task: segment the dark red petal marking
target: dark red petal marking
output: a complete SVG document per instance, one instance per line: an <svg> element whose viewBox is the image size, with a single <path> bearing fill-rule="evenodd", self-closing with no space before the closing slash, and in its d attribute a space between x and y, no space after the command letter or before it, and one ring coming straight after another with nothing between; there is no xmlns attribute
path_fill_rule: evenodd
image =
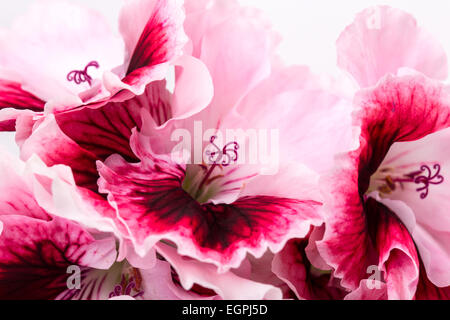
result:
<svg viewBox="0 0 450 320"><path fill-rule="evenodd" d="M367 278L367 266L372 265L378 265L378 257L369 233L366 216L364 212L363 201L358 191L358 174L357 169L353 167L354 163L349 163L341 166L346 169L343 169L338 172L325 183L331 188L327 202L334 205L330 210L330 216L326 224L326 231L324 240L319 244L319 248L327 263L336 269L336 276L343 279L343 286L352 289L356 289L359 285L361 279Z"/></svg>
<svg viewBox="0 0 450 320"><path fill-rule="evenodd" d="M371 197L365 204L365 210L367 218L367 222L368 234L371 238L378 253L379 257L378 265L383 263L386 270L384 278L387 284L390 297L396 299L410 299L413 297L408 295L408 290L411 290L417 283L419 272L419 257L413 240L407 229L394 213L388 208Z"/></svg>
<svg viewBox="0 0 450 320"><path fill-rule="evenodd" d="M450 300L450 286L444 287L438 287L433 284L429 279L427 275L424 266L421 260L420 267L420 276L415 297L416 300Z"/></svg>
<svg viewBox="0 0 450 320"><path fill-rule="evenodd" d="M13 216L2 216L0 218L4 225L4 229L0 239L0 299L17 299L21 300L30 299L53 299L63 292L67 290L67 268L71 265L78 265L83 268L82 260L86 253L86 246L95 241L89 234L76 225L62 220L54 220L50 222L25 217Z"/></svg>
<svg viewBox="0 0 450 320"><path fill-rule="evenodd" d="M109 193L117 204L119 209L119 215L124 219L137 241L141 243L150 235L163 238L170 233L175 233L183 239L176 244L180 247L191 248L192 244L204 256L213 256L220 263L225 265L235 258L238 250L244 248L258 248L264 241L272 243L280 243L290 230L295 221L304 214L314 216L318 203L311 201L304 201L266 196L258 196L241 198L231 204L200 204L181 188L185 173L184 168L153 157L151 161L138 164L128 164L122 159L116 159L109 161L109 167L102 165L99 169L101 177L99 184L104 191Z"/></svg>
<svg viewBox="0 0 450 320"><path fill-rule="evenodd" d="M338 197L339 201L331 211L336 214L329 220L326 226L327 230L324 241L319 244L321 252L325 254L324 258L330 265L336 268L336 276L343 279L342 285L353 290L358 288L361 280L368 279L370 275L367 271L368 267L383 264L386 269L384 279L388 284L401 279L401 283L393 284L402 290L413 284L417 275L418 257L413 241L408 231L395 214L382 204L372 198L364 199L359 196L356 179L357 175L354 171L353 185L343 181L336 186L341 194L337 193L332 195Z"/></svg>
<svg viewBox="0 0 450 320"><path fill-rule="evenodd" d="M32 94L22 89L20 84L18 83L4 80L0 80L0 109L13 108L19 110L28 110L36 112L42 112L46 103ZM9 119L11 120L0 121L0 131L15 131L15 119Z"/></svg>
<svg viewBox="0 0 450 320"><path fill-rule="evenodd" d="M140 129L142 124L141 112L146 109L155 119L158 124L166 122L171 116L171 108L170 93L166 90L166 81L157 81L148 86L143 95L134 98L123 102L112 102L100 108L94 109L86 108L72 112L59 115L56 118L59 126L66 135L83 148L94 154L99 160L104 160L109 156L116 153L121 155L131 161L136 159L130 147L129 139L134 128Z"/></svg>
<svg viewBox="0 0 450 320"><path fill-rule="evenodd" d="M111 102L102 107L93 109L89 108L84 108L56 115L57 125L34 132L22 149L22 153L29 156L35 152L47 165L63 164L72 167L77 185L98 192L97 184L98 176L96 165L96 160L104 160L112 154L119 154L131 161L138 161L130 147L130 137L133 128L142 128L141 111L145 109L153 116L158 124L166 122L171 116L171 97L166 88L165 81L157 81L148 85L143 95L123 102Z"/></svg>
<svg viewBox="0 0 450 320"><path fill-rule="evenodd" d="M330 193L334 197L330 201L334 204L327 228L326 239L322 244L324 250L327 254L327 262L337 268L336 274L343 279L343 284L353 289L358 287L361 279L367 279L366 268L370 265L378 265L380 257L393 249L392 256L386 263L387 277L396 274L400 263L404 263L411 269L399 276L405 281L399 287L413 285L414 275L417 271L417 253L412 243L411 237L400 221L396 221L395 214L384 206L375 204L373 199L366 201L366 195L371 177L378 169L390 148L395 142L414 141L450 126L450 97L445 87L439 83L421 76L389 77L382 79L376 87L363 90L356 95L355 103L361 110L356 114L357 124L361 125L360 148L346 157L351 162L343 164L343 169L332 177L328 183L331 188ZM427 186L431 183L440 181L439 172L430 172L429 178L425 171L415 175L417 179L419 191L426 195ZM398 246L403 246L404 252L394 249Z"/></svg>
<svg viewBox="0 0 450 320"><path fill-rule="evenodd" d="M376 88L363 90L356 96L356 104L362 108L358 116L362 127L361 138L361 147L359 151L360 162L359 166L360 180L360 190L363 195L368 188L370 178L379 167L393 143L397 142L418 140L425 136L450 126L450 97L444 87L439 83L420 76L409 76L400 78L386 77ZM394 104L396 112L391 112Z"/></svg>
<svg viewBox="0 0 450 320"><path fill-rule="evenodd" d="M330 282L331 278L331 273L324 273L320 274L312 265L308 259L305 250L309 241L308 237L301 239L293 239L288 242L283 250L276 255L273 264L277 268L273 270L277 276L288 282L292 289L296 292L297 298L309 300L330 300L343 299L347 292L337 286L333 286Z"/></svg>
<svg viewBox="0 0 450 320"><path fill-rule="evenodd" d="M141 74L146 72L147 69L169 61L174 53L173 35L169 34L170 32L174 32L173 22L170 17L161 16L159 7L166 5L162 1L158 1L152 15L149 19L137 43L131 58L124 82L132 85L139 80Z"/></svg>

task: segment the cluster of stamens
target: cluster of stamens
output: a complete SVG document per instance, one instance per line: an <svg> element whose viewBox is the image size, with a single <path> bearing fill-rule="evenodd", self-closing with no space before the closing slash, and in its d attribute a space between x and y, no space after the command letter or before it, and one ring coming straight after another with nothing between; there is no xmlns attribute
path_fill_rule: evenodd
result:
<svg viewBox="0 0 450 320"><path fill-rule="evenodd" d="M238 151L240 147L238 143L235 141L228 143L223 147L221 149L215 142L218 136L212 136L210 139L210 143L214 150L209 149L205 151L206 156L208 157L206 162L200 165L201 172L197 173L196 177L198 183L194 183L187 188L189 193L200 202L206 201L209 196L206 187L210 185L215 181L223 177L222 173L214 174L218 171L223 171L223 169L238 161L239 156Z"/></svg>
<svg viewBox="0 0 450 320"><path fill-rule="evenodd" d="M74 82L78 85L82 83L87 82L90 86L92 83L92 77L88 74L88 70L90 67L94 67L98 69L100 66L98 62L96 61L92 61L87 64L87 66L82 70L74 70L68 73L67 78L68 82Z"/></svg>
<svg viewBox="0 0 450 320"><path fill-rule="evenodd" d="M121 296L126 295L135 298L142 296L145 293L142 289L142 277L138 269L132 268L131 267L130 272L132 274L123 274L122 277L121 282L114 287L113 291L109 294L109 298Z"/></svg>
<svg viewBox="0 0 450 320"><path fill-rule="evenodd" d="M420 193L420 199L426 199L429 194L429 189L431 185L438 185L444 183L444 178L441 174L441 168L440 164L434 164L431 169L429 165L422 165L419 170L410 172L400 177L396 177L388 173L395 171L390 168L385 168L379 171L383 177L376 180L382 184L377 187L377 190L384 194L389 194L395 191L399 186L402 190L405 188L405 184L410 184L412 183L419 186L416 191Z"/></svg>

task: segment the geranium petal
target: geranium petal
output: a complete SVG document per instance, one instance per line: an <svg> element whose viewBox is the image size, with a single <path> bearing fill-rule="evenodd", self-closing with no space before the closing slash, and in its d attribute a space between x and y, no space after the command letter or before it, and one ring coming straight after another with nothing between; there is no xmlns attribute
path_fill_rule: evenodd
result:
<svg viewBox="0 0 450 320"><path fill-rule="evenodd" d="M285 281L294 292L299 299L308 300L319 300L342 299L346 292L338 287L332 285L331 272L320 274L319 270L314 274L311 263L308 259L305 251L308 244L308 238L296 239L290 240L282 251L275 255L272 265L273 272L280 278Z"/></svg>
<svg viewBox="0 0 450 320"><path fill-rule="evenodd" d="M131 0L126 3L122 10L120 17L120 29L125 42L127 54L125 68L126 66L123 82L128 85L132 86L132 91L137 94L142 94L146 85L152 81L161 80L166 76L169 64L177 59L181 54L181 50L187 40L183 30L184 14L182 8L182 1L154 0Z"/></svg>
<svg viewBox="0 0 450 320"><path fill-rule="evenodd" d="M358 14L354 22L346 28L337 41L338 57L338 63L340 67L350 72L362 87L368 87L376 84L381 78L390 73L396 74L399 69L405 67L414 69L432 78L443 80L447 77L448 70L447 59L444 49L434 37L419 26L412 16L400 10L386 6L377 6L366 9Z"/></svg>
<svg viewBox="0 0 450 320"><path fill-rule="evenodd" d="M274 300L282 298L281 290L273 286L252 281L239 277L230 271L220 274L215 266L184 257L179 255L174 248L158 243L157 248L158 252L166 258L177 272L180 278L181 283L186 290L190 290L195 284L197 284L215 291L223 300L254 300L267 299ZM243 290L235 290L237 284Z"/></svg>
<svg viewBox="0 0 450 320"><path fill-rule="evenodd" d="M109 200L117 205L119 215L126 223L134 239L137 252L142 255L157 241L163 239L173 240L179 247L180 253L195 257L205 261L214 263L224 270L238 266L248 252L260 257L269 247L274 251L280 250L287 239L295 234L303 236L308 232L311 221L318 218L317 209L320 203L310 200L298 200L270 196L258 195L243 197L231 204L200 204L181 188L185 173L184 167L173 162L167 157L150 154L138 164L127 163L124 159L118 156L112 156L104 163L99 163L98 167L101 177L99 181L100 191L109 194Z"/></svg>
<svg viewBox="0 0 450 320"><path fill-rule="evenodd" d="M1 218L4 228L0 241L0 293L3 299L54 299L67 289L67 281L70 275L69 266L78 266L82 271L87 267L108 268L114 262L116 255L114 240L96 242L92 236L75 224L57 218L51 221L38 220L23 216L2 216Z"/></svg>
<svg viewBox="0 0 450 320"><path fill-rule="evenodd" d="M41 113L44 109L45 102L28 92L22 89L20 84L12 81L0 80L0 131L15 131L15 122L16 118L21 112L26 111ZM7 110L12 109L14 110Z"/></svg>

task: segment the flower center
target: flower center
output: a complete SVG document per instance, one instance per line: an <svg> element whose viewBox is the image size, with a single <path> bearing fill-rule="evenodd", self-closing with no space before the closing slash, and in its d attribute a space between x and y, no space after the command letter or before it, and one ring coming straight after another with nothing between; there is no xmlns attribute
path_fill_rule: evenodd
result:
<svg viewBox="0 0 450 320"><path fill-rule="evenodd" d="M385 167L381 168L371 177L370 186L367 193L370 193L374 191L378 191L382 194L386 195L390 194L399 189L404 190L409 186L413 186L414 190L419 193L421 199L425 199L429 196L430 187L433 185L438 185L444 183L444 178L441 174L441 165L437 163L431 166L424 164L415 170L405 170L405 168L397 168Z"/></svg>
<svg viewBox="0 0 450 320"><path fill-rule="evenodd" d="M206 164L204 163L200 165L187 165L186 176L183 182L183 189L200 203L205 203L220 192L220 179L224 177L223 172L225 168L238 161L238 156L239 144L235 141L228 143L222 148L218 147L215 143L217 136L211 136L210 143L214 150L206 150L205 154L207 155L208 159Z"/></svg>
<svg viewBox="0 0 450 320"><path fill-rule="evenodd" d="M74 82L78 85L82 83L87 82L91 87L92 81L92 77L88 75L88 70L90 67L94 67L98 69L100 66L98 62L96 61L92 61L88 63L84 69L85 70L74 70L68 73L67 78L68 82Z"/></svg>
<svg viewBox="0 0 450 320"><path fill-rule="evenodd" d="M122 274L120 283L117 284L109 295L109 298L121 296L126 295L136 298L141 296L145 293L142 289L142 277L138 269L129 266Z"/></svg>

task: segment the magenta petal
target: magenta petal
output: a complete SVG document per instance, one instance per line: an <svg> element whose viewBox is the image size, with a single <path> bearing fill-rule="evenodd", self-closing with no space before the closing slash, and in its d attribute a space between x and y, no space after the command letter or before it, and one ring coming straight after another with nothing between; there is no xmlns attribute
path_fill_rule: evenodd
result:
<svg viewBox="0 0 450 320"><path fill-rule="evenodd" d="M396 299L408 300L413 298L417 286L419 275L419 260L415 245L412 238L407 229L391 210L382 204L371 198L366 203L367 227L378 252L379 256L379 270L385 272L384 279L387 285L387 290L389 299Z"/></svg>
<svg viewBox="0 0 450 320"><path fill-rule="evenodd" d="M20 84L15 82L0 80L0 110L11 108L17 110L16 112L9 112L4 115L0 112L0 131L15 131L15 121L18 114L24 110L35 112L43 112L44 108L45 102L28 92L22 89Z"/></svg>
<svg viewBox="0 0 450 320"><path fill-rule="evenodd" d="M184 168L163 158L152 157L138 164L130 164L118 156L114 156L98 166L101 177L99 181L100 191L109 194L109 200L116 203L119 215L125 222L130 230L138 251L144 254L146 250L159 240L168 239L176 243L181 253L203 260L215 263L221 268L238 267L247 252L261 256L268 247L281 249L285 240L296 233L304 235L308 232L311 219L317 219L316 210L319 204L313 201L305 201L267 196L250 196L241 198L231 204L200 204L181 188L185 173Z"/></svg>
<svg viewBox="0 0 450 320"><path fill-rule="evenodd" d="M180 1L155 0L134 0L127 3L122 10L120 20L120 29L125 42L129 61L126 76L123 80L128 85L143 87L150 82L156 80L161 80L164 75L157 69L172 62L181 55L181 50L185 43L186 39L183 29L184 14L182 10Z"/></svg>
<svg viewBox="0 0 450 320"><path fill-rule="evenodd" d="M35 152L47 165L62 164L71 166L78 186L85 187L95 192L98 191L97 183L98 177L95 161L104 160L113 154L119 154L131 161L136 161L137 159L130 147L130 136L134 128L140 129L142 124L141 115L144 110L153 116L156 121L161 124L168 120L171 116L171 96L167 90L165 81L156 81L149 85L141 96L137 96L123 102L114 102L115 98L103 106L95 108L83 108L69 112L47 117L44 122L36 124L32 131L31 136L28 132L29 125L20 126L19 136L29 136L21 146L21 157L27 159Z"/></svg>
<svg viewBox="0 0 450 320"><path fill-rule="evenodd" d="M422 76L415 76L395 77L387 76L374 88L363 90L358 93L355 98L355 103L360 109L356 116L361 126L361 142L359 170L360 174L360 187L363 194L367 189L370 176L376 171L394 142L414 141L450 126L450 89L437 82Z"/></svg>
<svg viewBox="0 0 450 320"><path fill-rule="evenodd" d="M431 282L428 278L424 267L421 262L420 276L415 297L416 300L450 300L450 286L444 287L438 287Z"/></svg>
<svg viewBox="0 0 450 320"><path fill-rule="evenodd" d="M78 266L82 271L91 266L102 266L111 265L115 258L115 245L113 240L108 246L95 246L95 241L93 237L74 223L59 219L55 219L49 222L22 216L0 216L4 229L0 239L0 298L5 299L53 299L63 292L67 290L66 281L71 274L67 272L70 265Z"/></svg>
<svg viewBox="0 0 450 320"><path fill-rule="evenodd" d="M369 268L376 268L379 272L379 281L386 281L389 299L411 299L414 293L418 278L418 256L412 239L408 231L392 211L372 198L363 203L358 193L357 180L336 180L335 188L341 192L334 194L335 200L329 209L330 214L327 219L324 239L318 245L319 251L327 263L334 268L336 277L342 278L342 286L354 290L359 287L361 280L368 279L372 274ZM355 177L355 172L342 171L338 176Z"/></svg>
<svg viewBox="0 0 450 320"><path fill-rule="evenodd" d="M95 191L98 189L97 184L98 175L95 166L96 156L81 147L63 133L57 124L53 116L49 116L31 135L22 145L21 150L21 158L28 159L34 154L38 155L48 166L59 164L68 165L72 169L76 181L79 186L85 187Z"/></svg>
<svg viewBox="0 0 450 320"><path fill-rule="evenodd" d="M308 244L308 238L303 239L294 239L289 241L283 250L276 254L272 265L272 269L275 274L289 285L299 299L310 300L320 300L341 299L344 297L345 291L338 287L332 285L332 281L331 272L320 274L320 270L314 270L312 264L308 259L305 250Z"/></svg>
<svg viewBox="0 0 450 320"><path fill-rule="evenodd" d="M387 295L386 284L380 281L362 280L359 287L355 290L348 294L345 298L345 300L387 300Z"/></svg>

